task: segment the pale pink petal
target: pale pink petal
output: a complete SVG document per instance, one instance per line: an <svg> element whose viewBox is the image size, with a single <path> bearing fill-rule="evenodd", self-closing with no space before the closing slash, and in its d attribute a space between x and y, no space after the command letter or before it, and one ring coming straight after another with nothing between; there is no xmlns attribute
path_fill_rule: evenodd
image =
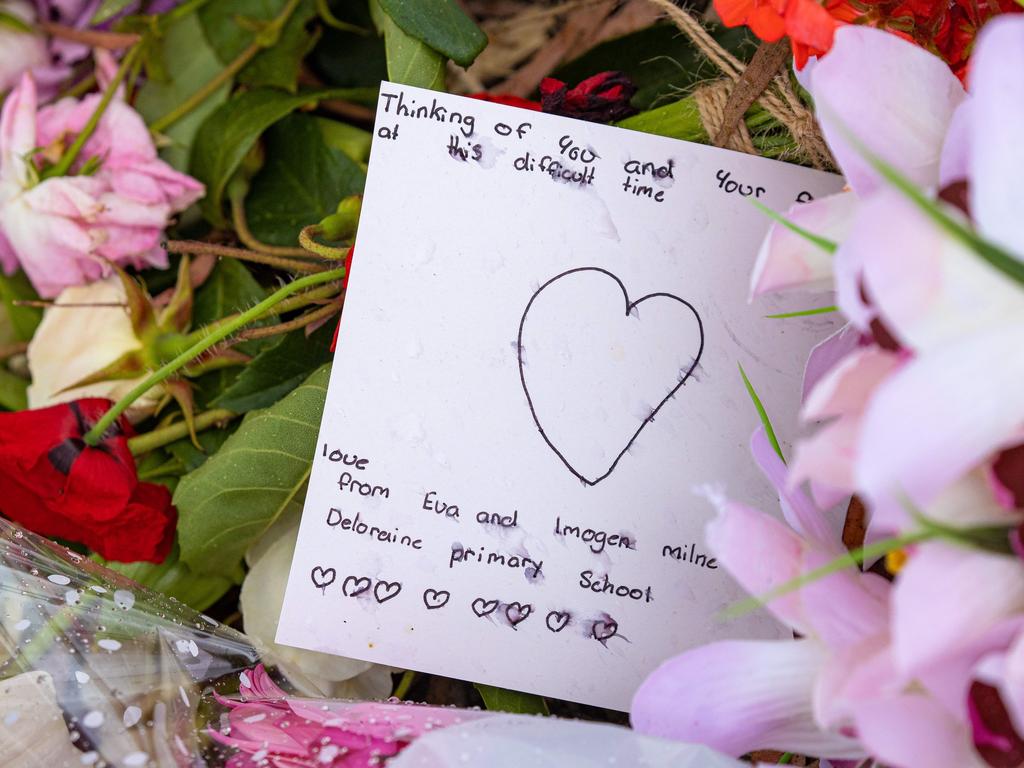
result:
<svg viewBox="0 0 1024 768"><path fill-rule="evenodd" d="M896 503L904 493L922 505L932 500L939 492L1006 443L1024 422L1024 397L1019 396L1024 375L1024 355L1018 353L1024 333L1024 321L1004 323L986 333L954 343L909 362L880 385L863 417L855 471L855 485L874 504Z"/></svg>
<svg viewBox="0 0 1024 768"><path fill-rule="evenodd" d="M1024 188L1019 181L1024 162L1024 144L1021 140L1020 128L1024 121L1024 79L1019 75L1024 69L1024 17L1007 15L995 18L984 27L977 40L971 63L971 85L974 101L971 117L973 140L970 147L970 192L972 213L982 233L1011 251L1020 259L1024 259L1024 229L1020 214L1024 209Z"/></svg>
<svg viewBox="0 0 1024 768"><path fill-rule="evenodd" d="M859 757L863 755L857 743L836 733L823 731L815 723L812 712L812 695L815 679L823 661L823 651L814 642L806 641L723 641L700 647L662 663L639 688L632 703L631 720L635 730L651 735L705 744L730 755L740 755L759 748L784 750L827 757Z"/></svg>
<svg viewBox="0 0 1024 768"><path fill-rule="evenodd" d="M809 478L808 485L811 497L818 508L825 510L830 509L841 502L848 503L852 492L849 489L837 488L821 482L813 478Z"/></svg>
<svg viewBox="0 0 1024 768"><path fill-rule="evenodd" d="M854 470L861 427L859 415L838 418L819 428L814 434L799 441L796 446L788 480L793 486L811 479L832 489L843 490L850 494L854 489Z"/></svg>
<svg viewBox="0 0 1024 768"><path fill-rule="evenodd" d="M858 250L866 288L886 327L905 345L919 352L941 347L958 338L1016 318L1024 320L1024 291L976 254L949 236L902 194L892 190L884 190L863 203L857 218L856 231L843 247Z"/></svg>
<svg viewBox="0 0 1024 768"><path fill-rule="evenodd" d="M887 630L890 584L875 573L864 573L853 566L826 577L813 579L798 591L806 623L812 627L814 635L831 650L840 650L855 646ZM831 564L841 554L837 551L808 550L802 565L803 573Z"/></svg>
<svg viewBox="0 0 1024 768"><path fill-rule="evenodd" d="M894 658L897 667L909 675L955 657L967 646L1016 613L1024 612L1024 563L1018 559L940 543L930 543L917 549L902 570L893 591L892 610Z"/></svg>
<svg viewBox="0 0 1024 768"><path fill-rule="evenodd" d="M836 300L838 307L854 329L866 335L871 333L871 323L877 315L863 291L863 260L864 249L858 246L858 237L869 220L865 220L855 223L850 235L842 242L834 255L834 265Z"/></svg>
<svg viewBox="0 0 1024 768"><path fill-rule="evenodd" d="M940 188L955 182L964 181L969 175L969 153L971 130L971 112L973 100L969 98L962 102L954 113L947 132L941 156L939 184Z"/></svg>
<svg viewBox="0 0 1024 768"><path fill-rule="evenodd" d="M718 560L748 593L758 596L801 575L804 541L792 530L771 516L737 503L720 500L718 504L718 516L706 525L706 541ZM773 614L799 632L806 633L807 629L798 593L790 593L770 602L767 607Z"/></svg>
<svg viewBox="0 0 1024 768"><path fill-rule="evenodd" d="M18 268L18 259L13 247L0 228L0 269L7 275L13 274Z"/></svg>
<svg viewBox="0 0 1024 768"><path fill-rule="evenodd" d="M1006 508L994 492L986 468L979 467L974 469L941 492L937 497L926 506L925 513L931 519L952 527L964 527L1002 525L1006 526L1019 524L1024 516L1024 511Z"/></svg>
<svg viewBox="0 0 1024 768"><path fill-rule="evenodd" d="M894 666L887 634L879 634L860 643L835 651L828 656L817 679L814 695L815 716L825 727L837 729L850 724L856 705L900 692L906 683Z"/></svg>
<svg viewBox="0 0 1024 768"><path fill-rule="evenodd" d="M810 352L804 369L801 400L805 401L817 382L840 361L860 345L862 337L860 331L848 323L823 341L818 343Z"/></svg>
<svg viewBox="0 0 1024 768"><path fill-rule="evenodd" d="M817 115L826 138L850 185L859 196L878 188L881 182L877 174L847 138L849 132L877 155L899 169L918 185L929 187L938 184L941 151L947 127L956 108L965 97L964 89L944 61L921 48L890 33L859 25L846 25L836 31L832 50L818 62L811 76L811 91L817 106Z"/></svg>
<svg viewBox="0 0 1024 768"><path fill-rule="evenodd" d="M28 73L22 75L19 85L7 95L0 113L0 182L24 188L28 185L30 176L25 157L36 147L36 116L37 98L35 82Z"/></svg>
<svg viewBox="0 0 1024 768"><path fill-rule="evenodd" d="M862 703L854 706L856 729L859 738L873 755L882 763L893 768L982 768L985 764L974 754L969 733L937 702L925 695L906 694Z"/></svg>
<svg viewBox="0 0 1024 768"><path fill-rule="evenodd" d="M764 428L760 426L751 437L750 450L761 471L773 486L778 494L781 508L787 523L799 534L826 547L837 547L839 539L820 510L815 506L799 488L790 488L787 479L787 468L770 443Z"/></svg>
<svg viewBox="0 0 1024 768"><path fill-rule="evenodd" d="M860 413L865 407L875 389L901 364L900 356L875 346L858 348L837 364L818 384L805 400L801 415L805 420L815 420L835 416Z"/></svg>
<svg viewBox="0 0 1024 768"><path fill-rule="evenodd" d="M163 201L169 204L174 211L181 211L200 199L205 193L205 186L192 177L177 171L161 160L155 159L138 165L139 170L158 183L163 193Z"/></svg>
<svg viewBox="0 0 1024 768"><path fill-rule="evenodd" d="M751 277L751 298L767 292L795 288L829 290L832 286L832 255L780 223L773 223L761 246ZM857 202L856 196L848 191L804 203L794 204L785 215L793 224L836 243L844 239L852 222Z"/></svg>

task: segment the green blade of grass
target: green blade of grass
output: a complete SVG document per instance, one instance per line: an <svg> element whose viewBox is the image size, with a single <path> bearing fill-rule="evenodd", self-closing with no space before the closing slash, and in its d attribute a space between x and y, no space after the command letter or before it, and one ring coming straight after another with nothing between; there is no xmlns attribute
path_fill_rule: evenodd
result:
<svg viewBox="0 0 1024 768"><path fill-rule="evenodd" d="M765 317L769 319L782 319L809 316L833 313L838 311L838 307L834 305L791 312L767 315Z"/></svg>
<svg viewBox="0 0 1024 768"><path fill-rule="evenodd" d="M799 236L830 254L834 254L838 247L837 243L814 233L800 226L776 211L753 199L747 199L763 213Z"/></svg>
<svg viewBox="0 0 1024 768"><path fill-rule="evenodd" d="M784 464L786 463L782 450L770 420L761 400L746 374L741 364L738 363L739 370L748 393L754 405L771 445Z"/></svg>

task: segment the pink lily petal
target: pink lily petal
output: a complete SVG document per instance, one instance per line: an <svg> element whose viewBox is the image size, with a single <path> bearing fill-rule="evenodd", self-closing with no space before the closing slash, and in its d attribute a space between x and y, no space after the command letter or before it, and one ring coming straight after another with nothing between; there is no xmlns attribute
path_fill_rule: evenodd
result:
<svg viewBox="0 0 1024 768"><path fill-rule="evenodd" d="M804 370L801 399L805 402L811 390L815 387L819 380L839 362L860 345L862 334L851 325L847 324L838 331L816 345L810 352Z"/></svg>
<svg viewBox="0 0 1024 768"><path fill-rule="evenodd" d="M23 188L27 186L30 178L29 169L25 158L36 146L36 121L37 95L35 83L30 74L24 73L19 84L5 99L0 117L0 182L15 185Z"/></svg>
<svg viewBox="0 0 1024 768"><path fill-rule="evenodd" d="M944 346L954 339L1000 324L1013 317L1024 319L1024 292L980 257L947 235L903 195L893 190L883 190L864 203L859 214L857 231L844 246L859 249L866 288L889 330L904 344L920 352Z"/></svg>
<svg viewBox="0 0 1024 768"><path fill-rule="evenodd" d="M796 446L794 457L790 468L789 481L793 486L810 479L831 489L845 490L848 495L854 490L854 466L856 461L858 441L861 431L860 419L855 415L837 419L821 427L812 435L799 441Z"/></svg>
<svg viewBox="0 0 1024 768"><path fill-rule="evenodd" d="M801 588L798 592L806 622L813 628L813 634L831 650L839 650L859 645L867 639L884 632L888 625L888 616L890 584L878 574L863 573L854 568L848 568L824 578L814 579ZM840 556L836 551L812 550L807 553L801 569L805 573L828 564Z"/></svg>
<svg viewBox="0 0 1024 768"><path fill-rule="evenodd" d="M873 392L901 363L900 356L874 346L856 349L833 367L831 371L821 379L805 400L801 416L806 420L814 420L859 413L864 409Z"/></svg>
<svg viewBox="0 0 1024 768"><path fill-rule="evenodd" d="M859 25L847 25L836 30L833 49L818 62L811 76L811 92L818 108L817 115L826 139L853 190L862 196L878 188L881 182L877 174L847 138L849 132L877 155L903 172L919 185L929 187L938 183L941 151L947 127L956 108L965 98L964 89L944 61L919 47L890 33Z"/></svg>
<svg viewBox="0 0 1024 768"><path fill-rule="evenodd" d="M801 575L804 541L792 530L774 518L744 505L723 500L718 503L718 516L706 525L706 541L720 562L746 591L753 595L760 595ZM798 593L790 593L770 602L767 607L775 616L802 634L807 634L808 630Z"/></svg>
<svg viewBox="0 0 1024 768"><path fill-rule="evenodd" d="M971 134L971 112L974 100L968 99L961 103L954 113L948 128L941 155L939 181L940 188L967 179L969 172L970 138Z"/></svg>
<svg viewBox="0 0 1024 768"><path fill-rule="evenodd" d="M910 675L957 656L962 649L1014 614L1024 612L1024 563L1018 559L939 543L931 543L916 551L901 572L893 591L892 610L894 657L897 668ZM941 605L936 605L936 596L941 596Z"/></svg>
<svg viewBox="0 0 1024 768"><path fill-rule="evenodd" d="M767 292L795 288L827 290L832 286L832 255L779 223L773 223L761 246L751 277L751 298ZM856 196L847 191L804 203L794 204L785 215L787 219L806 230L839 243L848 233L857 201Z"/></svg>
<svg viewBox="0 0 1024 768"><path fill-rule="evenodd" d="M899 693L906 683L893 665L888 635L884 633L831 653L818 677L814 697L815 714L819 722L830 728L849 727L857 705Z"/></svg>
<svg viewBox="0 0 1024 768"><path fill-rule="evenodd" d="M1024 205L1024 191L1020 183L1020 169L1024 167L1024 146L1020 139L1020 127L1024 120L1024 82L1019 75L1024 69L1024 18L1008 15L993 19L979 34L971 64L971 85L974 101L971 118L973 135L979 138L970 147L971 183L970 187L971 209L980 231L1015 254L1018 259L1024 259L1024 232L1020 218Z"/></svg>
<svg viewBox="0 0 1024 768"><path fill-rule="evenodd" d="M875 757L885 764L897 768L916 768L921 765L930 768L983 768L984 764L975 756L967 729L955 720L939 703L925 695L906 694L865 702L856 706L855 722L858 736Z"/></svg>
<svg viewBox="0 0 1024 768"><path fill-rule="evenodd" d="M989 331L954 343L909 362L878 387L863 418L855 472L856 485L874 505L897 504L902 493L922 504L928 504L939 492L1013 438L1024 421L1024 399L1019 394L1024 375L1024 355L1014 354L1024 336L1024 321L1004 323Z"/></svg>
<svg viewBox="0 0 1024 768"><path fill-rule="evenodd" d="M787 468L770 443L763 427L759 427L752 436L750 450L761 471L773 486L779 496L780 506L787 523L799 534L825 547L838 547L839 538L819 508L815 507L800 489L789 487L787 480Z"/></svg>
<svg viewBox="0 0 1024 768"><path fill-rule="evenodd" d="M860 757L864 755L856 741L818 728L812 716L811 703L815 678L824 658L819 645L809 641L756 642L752 641L723 641L697 648L663 663L639 688L632 703L631 720L635 730L654 736L703 743L729 755L740 755L759 748L786 750L829 757Z"/></svg>

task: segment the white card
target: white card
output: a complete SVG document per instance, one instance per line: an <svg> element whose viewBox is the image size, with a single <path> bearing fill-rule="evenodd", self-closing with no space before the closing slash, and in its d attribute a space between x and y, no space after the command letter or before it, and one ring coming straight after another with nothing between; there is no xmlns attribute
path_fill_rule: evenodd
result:
<svg viewBox="0 0 1024 768"><path fill-rule="evenodd" d="M742 363L777 425L794 424L806 352L833 329L828 315L780 320L765 315L808 307L808 302L747 301L750 270L770 220L750 203L753 197L776 209L841 189L839 177L740 153L383 82L355 255L323 420L277 639L284 644L626 711L635 688L659 663L687 648L721 637L776 638L788 633L763 612L725 623L717 614L743 594L708 552L702 532L714 509L694 488L716 483L732 497L769 511L779 503L749 456L748 441L759 422L737 368Z"/></svg>

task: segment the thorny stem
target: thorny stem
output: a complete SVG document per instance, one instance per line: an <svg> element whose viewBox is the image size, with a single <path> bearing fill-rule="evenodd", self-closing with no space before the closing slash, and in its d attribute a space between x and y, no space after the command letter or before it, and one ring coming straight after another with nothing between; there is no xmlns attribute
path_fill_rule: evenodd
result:
<svg viewBox="0 0 1024 768"><path fill-rule="evenodd" d="M183 438L189 435L187 422L181 421L128 439L128 446L133 455L140 455ZM211 426L229 421L238 414L227 409L212 409L194 417L194 426L197 433Z"/></svg>
<svg viewBox="0 0 1024 768"><path fill-rule="evenodd" d="M233 319L214 328L206 330L193 345L148 376L113 405L82 438L86 443L94 446L98 444L106 430L134 401L212 347L249 323L255 320L290 296L304 289L344 278L345 268L340 268L303 277L283 286L268 297Z"/></svg>
<svg viewBox="0 0 1024 768"><path fill-rule="evenodd" d="M290 256L309 258L311 254L303 248L271 245L259 241L249 228L245 214L243 197L239 195L231 195L230 201L231 203L232 221L239 239L249 248L253 250L277 256L291 257Z"/></svg>
<svg viewBox="0 0 1024 768"><path fill-rule="evenodd" d="M268 40L274 40L273 32L279 32L298 6L300 0L290 0L278 16L268 23L265 33L258 34L252 43L221 71L179 105L149 125L151 132L156 133L163 131L190 113L200 105L224 84L229 81L261 51L269 45Z"/></svg>
<svg viewBox="0 0 1024 768"><path fill-rule="evenodd" d="M316 322L330 317L340 311L340 305L333 303L308 312L290 321L274 325L248 329L238 333L235 338L239 341L259 339L286 333L303 328Z"/></svg>
<svg viewBox="0 0 1024 768"><path fill-rule="evenodd" d="M322 271L327 267L314 261L305 261L280 257L268 253L198 241L169 240L164 245L166 250L171 253L203 254L228 257L267 265L296 272L311 273Z"/></svg>
<svg viewBox="0 0 1024 768"><path fill-rule="evenodd" d="M63 176L68 173L84 147L95 131L103 115L129 71L133 66L140 50L140 47L134 47L123 59L114 77L103 94L100 101L87 122L72 144L56 164L48 169L42 174L43 178Z"/></svg>

